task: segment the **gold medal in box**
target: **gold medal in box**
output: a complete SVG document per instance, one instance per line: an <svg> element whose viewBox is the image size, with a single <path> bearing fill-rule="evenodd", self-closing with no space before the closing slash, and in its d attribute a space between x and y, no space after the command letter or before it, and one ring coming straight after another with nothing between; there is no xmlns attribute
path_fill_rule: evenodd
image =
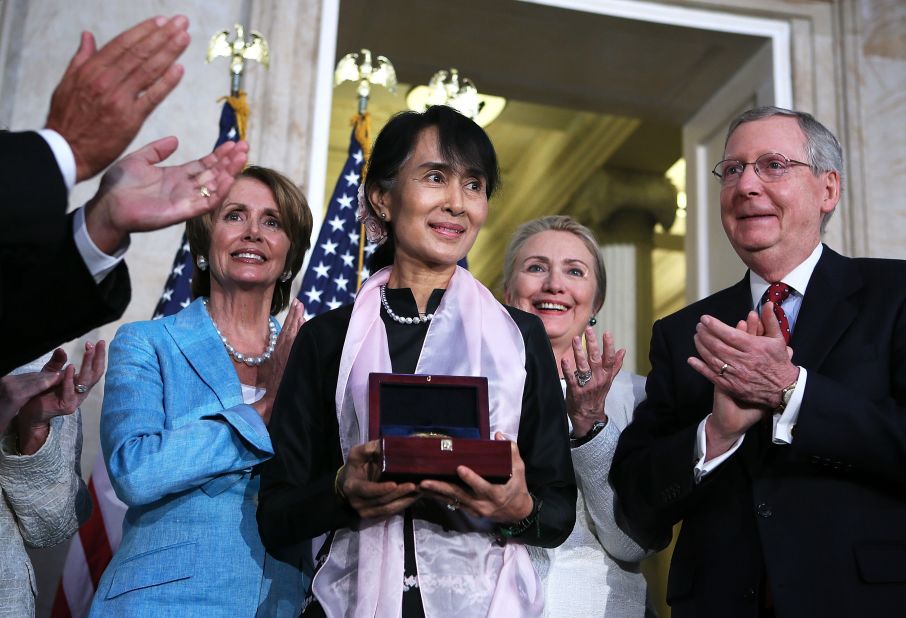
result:
<svg viewBox="0 0 906 618"><path fill-rule="evenodd" d="M381 479L416 482L428 478L459 482L456 470L459 465L466 466L490 482L503 483L510 479L512 467L510 442L490 439L487 378L469 376L423 375L372 373L369 377L369 438L381 440Z"/></svg>

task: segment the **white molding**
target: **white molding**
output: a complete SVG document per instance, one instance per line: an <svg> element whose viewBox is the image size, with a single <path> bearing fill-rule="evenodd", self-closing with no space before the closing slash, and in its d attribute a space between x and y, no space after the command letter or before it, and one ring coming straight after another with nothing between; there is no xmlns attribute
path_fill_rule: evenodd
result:
<svg viewBox="0 0 906 618"><path fill-rule="evenodd" d="M307 189L307 199L314 215L317 220L312 238L317 238L326 195L326 178L333 89L334 62L337 38L340 0L321 0L321 16L317 57L314 104L313 113Z"/></svg>

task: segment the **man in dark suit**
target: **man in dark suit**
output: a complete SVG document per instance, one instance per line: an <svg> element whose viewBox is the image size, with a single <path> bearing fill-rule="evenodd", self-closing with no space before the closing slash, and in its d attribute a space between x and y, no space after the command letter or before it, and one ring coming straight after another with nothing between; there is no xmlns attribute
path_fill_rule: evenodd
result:
<svg viewBox="0 0 906 618"><path fill-rule="evenodd" d="M151 18L127 30L97 51L91 33L83 33L80 46L52 97L46 128L40 132L0 133L0 183L4 188L3 224L0 231L0 375L89 330L119 317L130 300L129 275L122 260L130 233L162 228L214 208L245 161L246 144L224 144L208 157L174 168L155 168L177 148L175 137L157 141L117 164L104 178L97 194L86 207L66 216L68 193L72 186L103 171L130 143L147 117L178 83L184 71L175 61L189 43L188 21L184 16ZM178 184L194 178L196 193L190 198L172 189Z"/></svg>
<svg viewBox="0 0 906 618"><path fill-rule="evenodd" d="M654 324L646 399L623 434L613 461L611 478L625 516L624 527L646 547L660 549L669 544L674 523L683 522L671 565L667 595L674 617L902 615L906 606L906 262L846 258L821 245L821 233L841 194L842 152L836 138L810 115L772 107L747 111L731 124L723 160L714 168L721 184L721 220L732 245L749 270L743 280Z"/></svg>

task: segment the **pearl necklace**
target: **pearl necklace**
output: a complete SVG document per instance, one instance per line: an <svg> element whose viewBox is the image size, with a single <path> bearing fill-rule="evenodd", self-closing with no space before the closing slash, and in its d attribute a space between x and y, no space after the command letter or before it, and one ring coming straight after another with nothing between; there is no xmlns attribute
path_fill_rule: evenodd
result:
<svg viewBox="0 0 906 618"><path fill-rule="evenodd" d="M268 339L268 344L264 352L259 356L249 356L236 351L219 329L213 317L208 310L209 316L216 332L220 338L229 355L233 357L236 361L241 362L251 367L259 366L270 359L275 348L277 339L277 330L274 322L271 318L268 321L269 334ZM208 308L208 300L204 298L203 303L207 311Z"/></svg>
<svg viewBox="0 0 906 618"><path fill-rule="evenodd" d="M386 285L382 285L380 288L380 298L383 308L391 319L401 324L417 324L430 322L434 318L434 314L430 313L413 317L402 317L396 314L390 307L386 297Z"/></svg>

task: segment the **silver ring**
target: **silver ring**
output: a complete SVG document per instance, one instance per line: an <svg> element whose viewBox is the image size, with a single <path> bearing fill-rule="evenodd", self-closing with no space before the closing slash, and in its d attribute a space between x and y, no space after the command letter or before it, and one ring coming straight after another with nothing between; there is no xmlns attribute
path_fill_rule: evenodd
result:
<svg viewBox="0 0 906 618"><path fill-rule="evenodd" d="M583 372L576 370L574 374L577 380L579 387L583 387L591 381L592 375L592 371L590 370Z"/></svg>
<svg viewBox="0 0 906 618"><path fill-rule="evenodd" d="M203 185L199 188L199 192L203 197L208 198L212 195L211 194L208 188L204 185Z"/></svg>
<svg viewBox="0 0 906 618"><path fill-rule="evenodd" d="M725 362L724 362L719 371L718 374L719 377L722 377L729 366L729 364Z"/></svg>
<svg viewBox="0 0 906 618"><path fill-rule="evenodd" d="M448 503L447 502L446 507L450 512L457 511L458 507L458 506L452 503Z"/></svg>
<svg viewBox="0 0 906 618"><path fill-rule="evenodd" d="M89 391L89 387L83 384L76 384L75 387L75 391L79 394L83 394Z"/></svg>

